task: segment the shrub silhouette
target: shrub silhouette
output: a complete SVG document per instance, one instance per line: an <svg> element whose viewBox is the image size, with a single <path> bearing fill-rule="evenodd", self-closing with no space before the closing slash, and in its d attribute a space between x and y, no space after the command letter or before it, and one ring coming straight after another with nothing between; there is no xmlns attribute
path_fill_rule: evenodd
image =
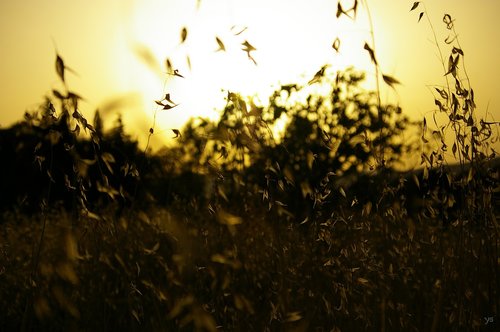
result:
<svg viewBox="0 0 500 332"><path fill-rule="evenodd" d="M226 106L217 122L201 119L193 120L182 130L183 136L169 153L176 155L181 169L207 175L218 180L215 187L230 199L247 199L249 204L264 200L270 206L278 202L277 209L282 213L304 219L316 204L321 205L326 188L321 183L332 180L329 190L338 190L340 185L335 179L342 179L346 188L362 175L374 175L379 153L383 148L385 157L384 163L386 167L393 167L408 153L415 147L398 137L412 124L398 106L391 105L378 106L375 94L364 90L360 86L364 75L350 69L328 76L317 77L317 84L327 88L323 94L313 94L308 86L286 85L277 90L270 98L268 106L258 106L251 100L247 102L239 95L229 92ZM287 121L284 130L277 135L273 130L278 121ZM328 197L331 204L339 198Z"/></svg>
<svg viewBox="0 0 500 332"><path fill-rule="evenodd" d="M53 206L62 203L65 209L77 212L81 209L94 208L116 202L123 204L130 202L135 190L138 176L137 164L143 164L146 170L148 165L143 154L139 149L137 141L133 141L125 132L120 120L109 132L94 132L91 137L79 137L67 110L57 114L51 101L47 100L41 107L40 111L26 115L24 120L0 132L0 138L2 145L0 152L5 161L1 166L2 182L2 199L0 210L18 208L25 212L39 212L41 205ZM154 158L150 158L150 165L154 163ZM144 182L148 181L146 175ZM145 197L140 194L138 198Z"/></svg>

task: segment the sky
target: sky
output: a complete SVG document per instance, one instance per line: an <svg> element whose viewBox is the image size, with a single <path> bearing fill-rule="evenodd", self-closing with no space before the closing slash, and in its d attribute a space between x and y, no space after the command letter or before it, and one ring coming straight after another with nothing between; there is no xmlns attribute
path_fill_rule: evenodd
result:
<svg viewBox="0 0 500 332"><path fill-rule="evenodd" d="M111 0L95 1L71 0L1 0L0 5L0 86L2 90L0 101L0 127L6 127L21 119L25 111L34 110L53 89L62 89L55 70L56 51L77 74L67 73L68 87L86 99L80 106L83 114L92 119L94 109L99 109L107 121L112 123L120 113L133 136L144 143L155 114L155 144L160 147L172 139L171 128L179 128L190 116L207 116L215 118L224 104L227 90L257 95L262 101L281 83L307 83L320 67L329 62L333 71L352 65L367 72L367 88L374 89L374 69L363 46L366 40L371 44L370 27L366 8L361 4L355 21L345 17L335 18L338 0ZM413 1L399 0L367 0L372 17L376 55L383 73L395 77L402 83L394 90L383 86L382 101L398 103L411 118L418 120L431 115L434 108L432 86L444 84L443 72L427 17L417 22L420 9L410 12ZM465 65L475 92L478 111L492 119L500 120L500 99L495 82L500 76L500 67L497 62L500 57L500 28L496 16L500 11L500 0L439 0L424 3L439 40L443 41L449 34L441 20L445 12L453 17L465 58ZM159 110L154 101L160 98L170 92L171 99L180 105L170 110ZM165 61L167 57L184 78L166 75ZM257 49L251 53L257 65L252 62L241 48L245 40ZM333 50L332 43L337 37L341 40L339 52ZM218 51L217 37L223 41L226 51ZM444 57L448 57L450 48L441 42ZM183 44L180 35L183 27L188 31ZM347 9L353 1L340 1Z"/></svg>

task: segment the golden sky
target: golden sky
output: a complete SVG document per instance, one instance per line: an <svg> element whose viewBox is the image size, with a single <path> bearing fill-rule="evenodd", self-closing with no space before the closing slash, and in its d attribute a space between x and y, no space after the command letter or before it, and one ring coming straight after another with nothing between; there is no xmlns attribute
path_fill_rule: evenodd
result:
<svg viewBox="0 0 500 332"><path fill-rule="evenodd" d="M370 42L370 30L365 8L360 6L356 21L335 17L338 0L202 0L197 8L197 0L105 0L101 1L65 0L2 0L0 4L0 85L2 92L0 103L0 126L5 127L20 119L25 111L34 109L53 88L60 88L54 65L56 50L78 75L67 74L69 87L84 97L82 112L90 118L96 108L102 109L106 117L114 119L120 105L128 128L141 140L146 137L156 107L154 100L169 92L173 100L181 105L171 110L159 112L155 130L171 138L171 128L177 128L192 115L216 116L215 108L222 108L227 90L258 94L262 99L281 83L306 83L323 64L330 63L334 70L353 65L367 72L372 89L374 69L363 46L365 41ZM432 32L425 17L417 24L418 11L408 12L414 1L398 0L368 0L373 20L377 56L382 72L395 77L403 83L395 90L383 89L382 100L399 103L411 118L420 119L434 110L434 100L429 86L444 84L442 69L432 37ZM500 57L500 31L496 16L500 11L500 0L438 0L425 3L439 40L443 41L449 35L442 22L443 13L448 13L453 17L465 55L466 66L476 97L480 112L488 111L495 120L500 120L500 100L496 81L500 76L500 67L497 62ZM173 78L165 74L165 58L169 58L185 79ZM252 62L241 49L246 40L257 49L251 53L258 65ZM227 52L215 52L218 47L215 37L223 41ZM338 37L341 41L339 54L332 49L332 42ZM180 33L183 26L188 30L186 41L180 44ZM451 51L442 43L445 58ZM352 1L344 0L344 7L349 7ZM240 35L234 34L247 27ZM189 69L187 55L192 63Z"/></svg>

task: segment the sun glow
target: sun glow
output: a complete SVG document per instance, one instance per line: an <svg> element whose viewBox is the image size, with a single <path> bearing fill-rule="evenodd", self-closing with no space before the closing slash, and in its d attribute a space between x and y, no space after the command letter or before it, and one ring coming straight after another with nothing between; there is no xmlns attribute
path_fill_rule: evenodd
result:
<svg viewBox="0 0 500 332"><path fill-rule="evenodd" d="M237 1L223 0L215 2L202 1L200 7L196 9L196 1L164 1L149 0L138 3L132 11L130 21L130 48L136 52L137 60L141 60L140 71L150 71L148 75L142 75L137 87L143 94L147 111L151 117L156 114L155 132L165 132L171 136L170 128L179 127L191 117L201 116L216 118L225 104L228 91L256 97L263 103L280 84L295 83L306 84L322 66L328 63L335 70L353 66L369 73L374 71L363 45L369 36L365 18L359 17L354 21L347 18L339 19L335 17L336 3L319 0L309 1ZM168 92L178 106L168 111L158 110L153 101L161 98ZM167 59L183 78L167 73L165 64ZM338 52L332 46L337 37L340 41ZM181 36L183 27L187 33L183 42ZM256 50L244 52L250 47Z"/></svg>
<svg viewBox="0 0 500 332"><path fill-rule="evenodd" d="M154 137L160 145L171 140L171 128L180 128L189 117L199 115L215 117L224 104L227 90L240 91L247 94L257 94L264 104L268 94L281 83L306 84L321 66L330 62L332 71L351 65L367 72L367 88L374 89L374 68L364 47L364 42L372 43L365 4L369 4L374 22L375 50L381 73L395 77L402 83L394 91L381 84L383 102L397 102L412 119L420 121L435 110L432 86L445 84L445 78L429 22L433 24L446 61L451 49L444 42L450 33L442 23L443 13L452 14L466 57L466 66L473 85L479 112L491 121L499 119L497 85L492 83L500 74L500 67L495 65L500 51L497 15L500 1L482 0L475 2L444 0L426 3L429 13L418 22L418 13L408 11L414 1L375 0L358 1L358 15L354 21L344 16L336 18L337 3L348 9L355 0L113 0L97 2L79 0L61 1L38 0L29 2L15 1L0 1L1 50L0 75L3 97L0 101L0 126L7 126L22 118L24 111L36 109L45 95L51 96L58 81L54 68L55 45L67 65L80 75L68 75L68 87L86 99L81 104L82 111L91 119L93 110L99 109L106 123L112 125L117 113L121 114L127 130L144 144L156 107L154 102L168 92L179 106L171 110L158 112ZM165 58L169 58L185 79L165 75ZM257 49L251 53L258 65L254 65L242 49L246 40ZM186 41L180 45L180 31L185 26L188 31ZM225 43L226 52L214 52L219 48L215 36ZM338 54L331 46L338 36L340 42ZM187 65L186 55L190 56L192 68ZM163 131L165 136L155 135Z"/></svg>

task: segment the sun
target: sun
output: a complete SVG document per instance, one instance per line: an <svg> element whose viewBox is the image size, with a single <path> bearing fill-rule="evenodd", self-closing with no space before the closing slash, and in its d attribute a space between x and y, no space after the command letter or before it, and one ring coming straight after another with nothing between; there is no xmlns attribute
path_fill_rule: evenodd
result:
<svg viewBox="0 0 500 332"><path fill-rule="evenodd" d="M228 91L256 97L265 103L270 94L282 84L293 83L306 84L318 69L328 63L335 69L342 69L351 66L368 71L373 71L369 58L363 48L363 44L368 37L368 30L356 22L348 19L336 19L336 3L317 0L307 2L291 2L283 0L270 2L262 0L247 1L243 0L236 1L222 0L214 2L202 1L200 7L196 8L196 1L149 0L138 2L132 13L130 33L131 45L140 46L142 60L148 64L140 69L154 72L142 77L138 87L142 91L148 116L156 115L156 124L159 132L168 132L171 127L179 127L191 117L202 116L215 119L225 104ZM160 99L167 92L178 105L174 109L163 111L154 106L154 99ZM167 59L179 75L168 73L165 63Z"/></svg>

